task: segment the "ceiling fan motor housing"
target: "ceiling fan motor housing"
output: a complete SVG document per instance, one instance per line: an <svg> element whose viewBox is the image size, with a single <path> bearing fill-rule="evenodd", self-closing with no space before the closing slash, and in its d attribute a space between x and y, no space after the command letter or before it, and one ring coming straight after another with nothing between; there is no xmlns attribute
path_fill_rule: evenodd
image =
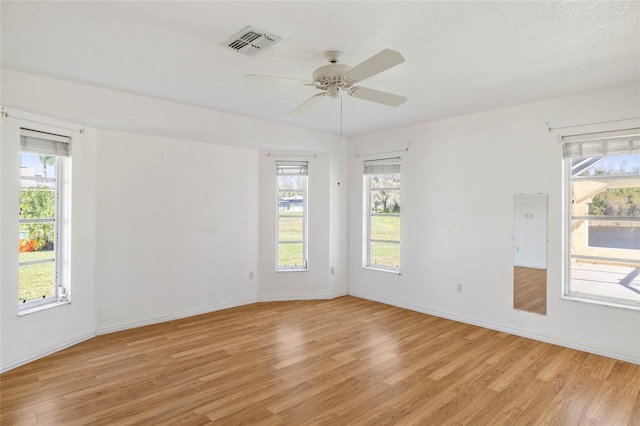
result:
<svg viewBox="0 0 640 426"><path fill-rule="evenodd" d="M341 51L329 51L325 52L325 57L330 63L334 64L339 62L343 54Z"/></svg>
<svg viewBox="0 0 640 426"><path fill-rule="evenodd" d="M314 71L313 78L314 85L319 89L327 89L333 86L337 88L347 89L353 85L352 82L345 78L345 74L352 68L350 66L337 63L323 66ZM331 93L328 93L328 96L333 97L338 96L336 89L335 96L331 96Z"/></svg>

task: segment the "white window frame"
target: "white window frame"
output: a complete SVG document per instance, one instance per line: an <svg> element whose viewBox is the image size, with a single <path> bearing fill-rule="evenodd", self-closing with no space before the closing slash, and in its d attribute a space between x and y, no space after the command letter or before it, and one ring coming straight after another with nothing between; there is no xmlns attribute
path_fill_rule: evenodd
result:
<svg viewBox="0 0 640 426"><path fill-rule="evenodd" d="M572 258L577 257L593 260L605 260L609 259L613 261L623 259L606 256L584 256L574 255L573 238L573 221L585 218L580 216L573 217L572 205L573 201L572 188L573 181L572 174L572 158L602 157L632 154L640 154L640 128L612 131L560 136L559 141L563 146L563 159L564 165L563 169L564 189L563 206L564 218L563 267L564 271L563 276L562 297L568 299L582 302L602 304L610 306L634 309L640 310L640 305L637 301L584 292L572 291ZM626 255L624 260L636 260ZM640 268L640 258L637 264Z"/></svg>
<svg viewBox="0 0 640 426"><path fill-rule="evenodd" d="M18 300L18 309L20 314L28 313L49 306L53 306L70 302L70 209L71 147L71 138L68 136L44 132L30 128L20 127L20 153L52 155L56 157L55 203L53 220L54 226L54 273L53 294L47 297L25 301ZM18 262L18 268L52 261L42 261ZM37 219L19 219L19 224L39 222Z"/></svg>
<svg viewBox="0 0 640 426"><path fill-rule="evenodd" d="M388 174L392 173L400 175L400 185L398 189L401 199L402 185L401 164L402 160L400 156L391 158L383 158L363 161L363 190L364 194L363 211L364 236L363 245L363 268L398 274L400 274L401 260L402 253L401 248L401 240L373 240L371 234L372 227L371 196L372 192L371 183L371 176L378 174ZM372 246L371 242L397 243L399 247L399 262L398 266L391 265L373 264L371 258ZM402 208L398 214L390 214L398 217L401 223Z"/></svg>
<svg viewBox="0 0 640 426"><path fill-rule="evenodd" d="M275 266L276 272L305 272L309 270L308 263L308 161L276 160L276 201L275 205L276 209L276 249ZM291 241L281 242L279 233L280 225L280 217L287 217L280 212L280 194L279 177L284 175L295 176L304 176L303 187L301 192L303 199L302 207L303 211L302 223L303 229L302 241ZM303 254L302 265L286 266L279 265L279 251L281 243L293 243L298 244L302 243Z"/></svg>

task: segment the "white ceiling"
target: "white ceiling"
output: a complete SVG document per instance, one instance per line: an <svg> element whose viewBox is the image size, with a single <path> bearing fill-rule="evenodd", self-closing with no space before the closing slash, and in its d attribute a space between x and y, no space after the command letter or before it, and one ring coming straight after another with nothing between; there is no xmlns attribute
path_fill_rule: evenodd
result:
<svg viewBox="0 0 640 426"><path fill-rule="evenodd" d="M313 69L326 64L323 54L327 49L344 51L342 63L354 66L386 47L401 52L407 62L363 82L363 86L408 96L408 101L400 107L392 108L349 97L344 97L344 134L351 135L640 81L640 2L326 2L228 2L210 1L188 2L2 2L2 68L41 75L332 132L340 132L340 102L328 98L304 114L291 116L287 113L316 92L316 88L243 78L245 74L256 73L310 80ZM220 46L222 42L250 24L282 38L282 42L254 57L247 57Z"/></svg>

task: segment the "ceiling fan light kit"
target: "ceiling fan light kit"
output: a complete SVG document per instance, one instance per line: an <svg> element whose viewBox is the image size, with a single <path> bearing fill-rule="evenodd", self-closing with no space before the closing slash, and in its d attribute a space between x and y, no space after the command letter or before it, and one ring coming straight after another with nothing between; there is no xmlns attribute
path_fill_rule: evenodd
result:
<svg viewBox="0 0 640 426"><path fill-rule="evenodd" d="M338 98L344 92L353 97L389 106L398 107L408 99L404 96L353 85L404 62L404 58L399 52L388 49L384 49L356 66L352 67L339 63L343 53L339 51L325 51L325 58L331 63L315 70L312 75L313 81L309 81L253 74L247 75L246 78L272 80L310 86L322 91L310 98L289 113L296 114L304 112L320 101L323 97Z"/></svg>

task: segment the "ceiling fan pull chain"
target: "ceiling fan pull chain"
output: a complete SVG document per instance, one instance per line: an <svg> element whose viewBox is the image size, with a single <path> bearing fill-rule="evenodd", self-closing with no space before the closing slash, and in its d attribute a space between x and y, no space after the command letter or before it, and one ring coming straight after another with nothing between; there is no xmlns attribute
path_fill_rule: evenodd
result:
<svg viewBox="0 0 640 426"><path fill-rule="evenodd" d="M345 142L343 140L343 96L340 96L340 141L341 143Z"/></svg>

